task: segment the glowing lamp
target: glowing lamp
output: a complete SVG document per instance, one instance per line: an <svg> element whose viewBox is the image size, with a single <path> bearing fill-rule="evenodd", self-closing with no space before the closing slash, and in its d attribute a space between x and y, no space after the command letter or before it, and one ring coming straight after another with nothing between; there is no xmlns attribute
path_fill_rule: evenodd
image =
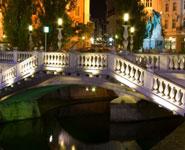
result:
<svg viewBox="0 0 185 150"><path fill-rule="evenodd" d="M32 24L31 26L30 24L28 28L31 33L33 29Z"/></svg>
<svg viewBox="0 0 185 150"><path fill-rule="evenodd" d="M125 14L124 15L124 20L125 22L129 20L129 14L127 13Z"/></svg>
<svg viewBox="0 0 185 150"><path fill-rule="evenodd" d="M58 24L60 27L63 23L63 21L60 17L58 20Z"/></svg>
<svg viewBox="0 0 185 150"><path fill-rule="evenodd" d="M135 29L134 27L131 27L130 32L133 33L134 33Z"/></svg>
<svg viewBox="0 0 185 150"><path fill-rule="evenodd" d="M44 26L44 33L49 33L49 27L48 26Z"/></svg>

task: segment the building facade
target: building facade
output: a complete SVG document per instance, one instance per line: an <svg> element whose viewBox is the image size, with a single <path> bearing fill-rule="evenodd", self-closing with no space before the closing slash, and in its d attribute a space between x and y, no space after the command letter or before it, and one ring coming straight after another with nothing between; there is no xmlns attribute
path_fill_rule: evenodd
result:
<svg viewBox="0 0 185 150"><path fill-rule="evenodd" d="M179 52L181 51L185 52L185 0L142 0L143 4L145 5L145 9L148 11L150 16L152 16L152 14L151 10L153 9L161 13L162 16L161 19L164 37L165 39L165 47L170 50L173 51Z"/></svg>
<svg viewBox="0 0 185 150"><path fill-rule="evenodd" d="M79 23L87 24L88 23L90 19L89 20L90 16L90 0L77 0L76 4L76 8L72 11L68 13L70 17L71 17L74 22L74 26L75 25ZM0 41L4 40L3 39L3 19L1 11L0 13ZM33 15L32 17L33 21L36 16L34 15Z"/></svg>
<svg viewBox="0 0 185 150"><path fill-rule="evenodd" d="M76 8L72 11L69 13L69 14L72 19L73 21L74 19L75 24L81 23L86 24L89 22L90 18L90 0L77 0L76 4Z"/></svg>
<svg viewBox="0 0 185 150"><path fill-rule="evenodd" d="M152 9L153 9L161 13L162 17L161 18L163 32L165 40L165 47L170 50L173 51L179 52L181 51L185 52L185 0L141 0L145 7L145 10L148 12L149 18L152 17ZM110 36L114 36L118 27L117 28L116 20L117 20L119 16L117 16L115 11L114 0L106 0L107 4L107 19L108 23L106 29L107 27L107 34Z"/></svg>

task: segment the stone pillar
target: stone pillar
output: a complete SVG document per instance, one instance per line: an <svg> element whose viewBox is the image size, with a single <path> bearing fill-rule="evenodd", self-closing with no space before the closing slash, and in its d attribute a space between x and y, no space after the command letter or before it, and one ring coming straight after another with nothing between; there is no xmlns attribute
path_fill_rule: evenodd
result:
<svg viewBox="0 0 185 150"><path fill-rule="evenodd" d="M162 54L161 52L160 57L160 61L159 65L161 65L159 67L161 71L167 71L169 68L169 55L167 54Z"/></svg>
<svg viewBox="0 0 185 150"><path fill-rule="evenodd" d="M17 53L18 47L14 47L13 50L14 50L13 53L13 62L17 63Z"/></svg>
<svg viewBox="0 0 185 150"><path fill-rule="evenodd" d="M153 73L150 71L145 71L144 74L144 87L148 89L149 90L151 90L153 87Z"/></svg>
<svg viewBox="0 0 185 150"><path fill-rule="evenodd" d="M44 52L40 51L38 53L38 66L42 66L43 64L43 62Z"/></svg>
<svg viewBox="0 0 185 150"><path fill-rule="evenodd" d="M107 58L108 60L108 68L110 71L114 71L115 63L115 62L117 55L109 53Z"/></svg>
<svg viewBox="0 0 185 150"><path fill-rule="evenodd" d="M69 59L71 60L69 60L70 64L69 63L70 68L75 68L77 64L77 56L78 56L76 52L71 52L69 53L70 57Z"/></svg>

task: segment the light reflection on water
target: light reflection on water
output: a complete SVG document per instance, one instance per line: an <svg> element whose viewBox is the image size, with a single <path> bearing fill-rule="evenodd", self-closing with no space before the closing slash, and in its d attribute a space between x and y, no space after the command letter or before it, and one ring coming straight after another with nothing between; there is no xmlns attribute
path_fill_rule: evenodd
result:
<svg viewBox="0 0 185 150"><path fill-rule="evenodd" d="M150 121L141 123L121 123L123 124L110 123L106 116L92 116L67 118L63 118L51 117L45 116L44 118L35 120L29 120L11 123L4 125L0 125L0 150L136 150L149 149L167 135L178 125L182 122L182 118L176 118L161 120Z"/></svg>

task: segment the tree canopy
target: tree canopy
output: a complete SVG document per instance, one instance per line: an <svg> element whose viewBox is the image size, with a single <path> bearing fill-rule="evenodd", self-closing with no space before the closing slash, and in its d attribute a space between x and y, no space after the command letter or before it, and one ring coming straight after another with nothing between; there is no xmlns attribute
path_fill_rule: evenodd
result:
<svg viewBox="0 0 185 150"><path fill-rule="evenodd" d="M4 33L5 34L7 35L7 39L11 44L13 46L17 46L21 48L21 50L25 50L27 49L29 44L28 39L28 25L32 23L31 22L32 10L34 1L32 0L2 0L1 8L4 21L3 19L3 23Z"/></svg>
<svg viewBox="0 0 185 150"><path fill-rule="evenodd" d="M130 14L129 15L129 20L128 24L131 26L134 26L135 30L134 37L134 50L138 50L142 45L144 37L145 39L145 34L146 18L146 14L147 14L144 10L144 5L139 1L141 0L115 0L116 4L115 6L116 11L119 16L119 18L117 21L118 26L120 27L118 31L117 30L117 35L121 38L117 39L117 40L118 43L122 44L123 38L123 32L124 30L122 26L124 22L123 21L123 15L126 13Z"/></svg>
<svg viewBox="0 0 185 150"><path fill-rule="evenodd" d="M7 40L11 43L12 46L18 46L20 50L28 50L29 42L29 35L28 26L32 24L33 22L33 16L36 16L34 22L35 27L36 27L33 31L34 44L38 46L44 45L44 39L43 26L49 26L50 28L50 32L48 35L48 47L56 47L57 39L57 22L58 18L62 18L64 23L63 26L63 42L69 41L69 37L73 35L73 30L71 26L72 22L67 13L73 9L74 9L76 0L3 0L1 6L3 18L3 24L4 32L7 36Z"/></svg>
<svg viewBox="0 0 185 150"><path fill-rule="evenodd" d="M62 34L63 36L62 40L63 46L65 42L69 41L70 38L73 34L74 36L74 30L72 27L72 21L68 14L67 13L73 9L74 9L76 0L42 0L42 3L39 3L37 11L39 23L39 25L35 32L35 40L34 40L36 45L44 45L44 40L43 27L45 26L49 26L50 31L48 34L48 47L51 49L56 49L57 47L57 36L58 32L57 28L58 26L57 22L58 18L62 18L63 22L62 28L63 28Z"/></svg>

